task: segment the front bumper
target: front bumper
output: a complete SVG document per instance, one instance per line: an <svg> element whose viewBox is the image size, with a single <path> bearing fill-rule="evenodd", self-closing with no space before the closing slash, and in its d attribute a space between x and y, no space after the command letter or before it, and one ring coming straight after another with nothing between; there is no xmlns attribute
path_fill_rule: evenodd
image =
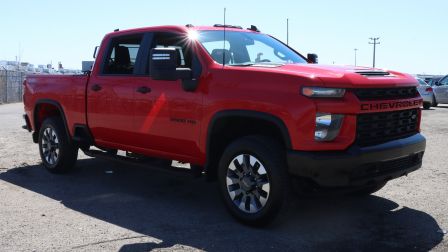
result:
<svg viewBox="0 0 448 252"><path fill-rule="evenodd" d="M373 146L361 147L355 145L349 148L345 151L306 152L300 151L288 151L287 158L289 172L293 175L311 179L321 186L331 187L350 186L361 186L371 183L387 181L407 174L420 168L422 164L422 160L426 145L426 140L420 133L409 137Z"/></svg>

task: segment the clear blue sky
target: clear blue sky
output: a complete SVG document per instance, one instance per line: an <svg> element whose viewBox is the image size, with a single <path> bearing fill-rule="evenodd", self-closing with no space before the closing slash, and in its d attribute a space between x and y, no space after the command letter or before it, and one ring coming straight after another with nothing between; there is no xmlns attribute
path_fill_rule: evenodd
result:
<svg viewBox="0 0 448 252"><path fill-rule="evenodd" d="M40 0L38 1L3 1L1 5L0 23L2 27L0 41L0 60L15 60L16 55L21 55L21 60L37 64L56 63L60 60L66 68L81 68L81 60L90 60L94 46L99 44L104 34L118 28L122 29L167 24L181 24L210 25L222 22L223 7L227 8L227 23L247 27L254 23L263 32L273 35L286 42L286 18L290 18L290 45L304 54L311 52L317 53L321 64L354 65L354 48L358 48L358 65L372 66L372 46L368 44L368 37L380 37L380 44L377 49L377 67L412 73L448 74L448 0L380 0L372 1L338 0L326 0L254 1L250 0L226 1L138 1L134 0L122 1L60 1Z"/></svg>

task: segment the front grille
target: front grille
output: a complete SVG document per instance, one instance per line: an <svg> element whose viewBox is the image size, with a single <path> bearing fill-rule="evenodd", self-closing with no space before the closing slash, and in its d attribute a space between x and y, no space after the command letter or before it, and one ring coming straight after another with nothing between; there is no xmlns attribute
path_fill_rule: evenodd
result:
<svg viewBox="0 0 448 252"><path fill-rule="evenodd" d="M418 92L416 87L403 87L401 88L373 88L359 89L355 89L354 92L358 99L362 101L373 100L388 100L405 99L418 97Z"/></svg>
<svg viewBox="0 0 448 252"><path fill-rule="evenodd" d="M356 180L368 178L372 178L389 174L396 172L402 171L421 164L424 152L413 154L409 156L387 161L383 162L380 162L365 164L360 167L351 175L351 180Z"/></svg>
<svg viewBox="0 0 448 252"><path fill-rule="evenodd" d="M361 146L366 146L378 144L386 142L411 136L418 132L418 109L412 109L410 110L406 110L389 112L373 113L361 114L357 116L357 144Z"/></svg>

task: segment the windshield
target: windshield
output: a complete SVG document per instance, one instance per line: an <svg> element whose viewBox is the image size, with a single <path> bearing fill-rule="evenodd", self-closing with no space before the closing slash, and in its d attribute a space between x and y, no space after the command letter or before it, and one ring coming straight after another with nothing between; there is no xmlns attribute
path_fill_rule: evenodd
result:
<svg viewBox="0 0 448 252"><path fill-rule="evenodd" d="M289 48L280 42L273 38L264 34L244 32L226 31L226 32L224 41L224 31L200 31L198 39L211 56L217 63L221 64L237 66L252 65L271 65L271 66L296 63L307 63L305 59Z"/></svg>
<svg viewBox="0 0 448 252"><path fill-rule="evenodd" d="M428 85L425 81L419 78L417 78L417 82L418 81L420 85L424 86Z"/></svg>

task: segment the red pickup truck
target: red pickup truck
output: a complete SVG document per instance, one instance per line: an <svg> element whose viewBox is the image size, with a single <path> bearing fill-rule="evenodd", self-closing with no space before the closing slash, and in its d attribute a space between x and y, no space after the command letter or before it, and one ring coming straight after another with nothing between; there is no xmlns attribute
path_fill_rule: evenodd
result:
<svg viewBox="0 0 448 252"><path fill-rule="evenodd" d="M113 32L104 36L92 69L84 74L71 76L29 75L24 83L25 128L32 132L34 142L38 143L43 166L53 173L66 172L74 166L79 148L87 155L143 164L150 159L168 160L157 169L171 170L171 160L189 163L192 172L217 180L225 203L231 214L245 223L254 224L268 223L285 207L292 185L305 185L323 188L345 188L357 194L370 194L380 189L390 180L407 174L421 167L426 141L420 133L420 125L422 100L417 91L417 80L407 74L368 68L317 65L317 55L309 54L306 58L274 37L261 33L254 25L247 29L235 26L217 25L210 27L197 27L188 25L152 27Z"/></svg>

